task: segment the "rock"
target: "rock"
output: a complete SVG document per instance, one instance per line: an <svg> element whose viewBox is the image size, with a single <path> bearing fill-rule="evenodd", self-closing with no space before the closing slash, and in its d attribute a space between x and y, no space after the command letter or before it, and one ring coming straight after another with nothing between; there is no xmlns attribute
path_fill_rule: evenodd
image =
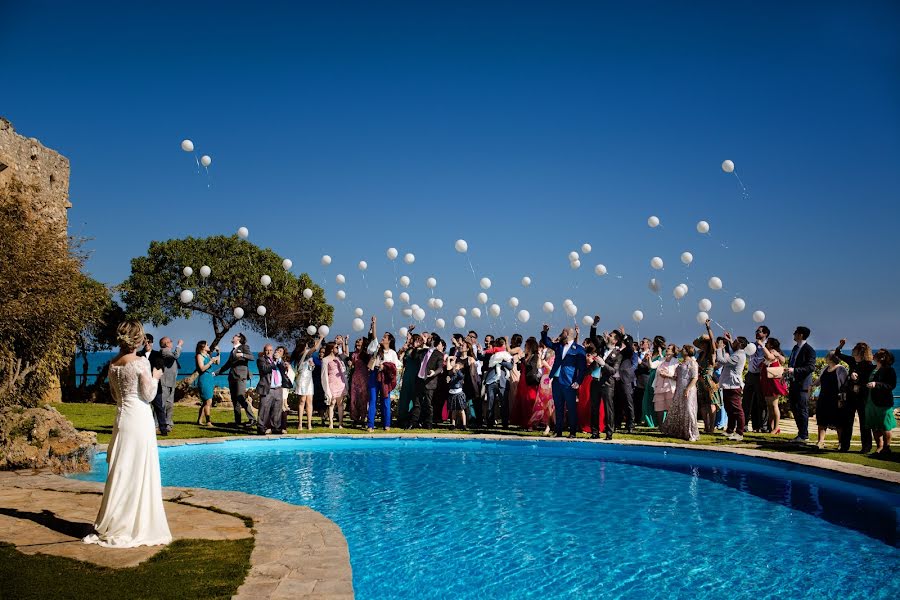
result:
<svg viewBox="0 0 900 600"><path fill-rule="evenodd" d="M90 469L90 463L96 443L96 434L92 432L79 432L66 417L50 406L45 407L25 409L18 407L9 407L0 411L0 470L31 468L49 468L58 473L86 471Z"/></svg>

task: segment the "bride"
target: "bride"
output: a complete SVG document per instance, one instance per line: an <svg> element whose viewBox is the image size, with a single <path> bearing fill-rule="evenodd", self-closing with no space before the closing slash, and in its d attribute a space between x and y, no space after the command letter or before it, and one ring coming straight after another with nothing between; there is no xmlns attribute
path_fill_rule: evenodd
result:
<svg viewBox="0 0 900 600"><path fill-rule="evenodd" d="M156 393L161 370L157 369L152 372L148 358L136 356L136 350L143 344L144 336L143 326L137 321L129 319L118 326L117 335L120 351L110 364L109 377L111 392L117 404L116 419L107 452L108 472L101 507L95 522L96 533L84 538L84 542L119 548L168 544L172 540L163 505L159 462L153 413L150 404Z"/></svg>

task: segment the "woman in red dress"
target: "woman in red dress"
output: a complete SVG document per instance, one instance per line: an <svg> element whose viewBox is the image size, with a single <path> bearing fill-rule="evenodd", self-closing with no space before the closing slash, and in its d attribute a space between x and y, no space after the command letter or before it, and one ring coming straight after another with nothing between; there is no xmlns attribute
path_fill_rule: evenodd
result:
<svg viewBox="0 0 900 600"><path fill-rule="evenodd" d="M525 429L531 429L531 418L534 412L534 406L537 396L541 378L540 371L538 342L535 337L529 337L524 344L524 354L519 363L520 376L516 391L516 396L511 418L511 422Z"/></svg>
<svg viewBox="0 0 900 600"><path fill-rule="evenodd" d="M783 365L785 358L781 351L780 343L777 338L769 337L763 350L765 358L764 366L760 370L760 381L761 391L768 405L768 425L772 434L780 434L779 426L780 414L778 405L779 397L786 396L788 392L782 376L784 370Z"/></svg>

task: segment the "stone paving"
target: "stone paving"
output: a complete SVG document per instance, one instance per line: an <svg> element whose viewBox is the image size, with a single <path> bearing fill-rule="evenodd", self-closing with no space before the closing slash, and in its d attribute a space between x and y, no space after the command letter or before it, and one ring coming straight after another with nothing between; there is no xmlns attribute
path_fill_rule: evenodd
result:
<svg viewBox="0 0 900 600"><path fill-rule="evenodd" d="M253 535L256 541L250 558L251 568L235 599L353 599L352 574L347 543L339 527L319 513L310 509L239 492L225 492L191 488L163 488L167 515L174 538L234 539ZM0 472L0 540L14 543L21 552L56 554L107 566L121 568L135 565L152 556L162 548L110 549L81 543L79 538L87 533L99 507L103 484L64 478L48 472L32 471ZM212 508L253 519L253 531L248 530L242 519L208 510Z"/></svg>

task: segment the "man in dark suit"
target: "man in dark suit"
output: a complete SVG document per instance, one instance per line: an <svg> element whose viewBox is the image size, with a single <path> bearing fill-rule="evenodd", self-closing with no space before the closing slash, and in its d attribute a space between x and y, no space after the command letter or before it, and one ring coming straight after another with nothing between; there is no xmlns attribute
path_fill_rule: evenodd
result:
<svg viewBox="0 0 900 600"><path fill-rule="evenodd" d="M229 387L236 425L241 425L242 409L246 412L249 420L247 425L252 428L256 423L256 418L246 398L246 387L251 375L248 366L249 361L253 359L253 355L247 342L244 334L236 334L232 339L232 350L226 363L215 373L218 377L227 371Z"/></svg>
<svg viewBox="0 0 900 600"><path fill-rule="evenodd" d="M548 335L549 325L544 324L541 334L541 340L544 345L555 352L555 358L551 372L552 390L556 417L555 422L556 428L555 437L562 437L563 421L563 415L568 409L569 438L575 438L577 429L577 391L580 383L583 379L586 368L586 356L584 348L574 341L574 330L568 327L564 328L556 342L550 339Z"/></svg>
<svg viewBox="0 0 900 600"><path fill-rule="evenodd" d="M156 394L151 404L160 435L168 435L168 429L165 411L162 400L162 387L158 381ZM162 370L164 366L162 355L159 351L153 349L154 338L152 334L145 334L144 347L136 352L137 355L147 357L151 365L151 369L158 369Z"/></svg>
<svg viewBox="0 0 900 600"><path fill-rule="evenodd" d="M593 364L588 367L592 369L591 398L591 439L599 439L599 408L601 401L604 406L604 431L606 440L612 440L616 424L614 394L616 381L622 360L622 354L616 346L616 339L612 334L607 334L602 338L597 336L596 327L600 320L600 316L595 316L593 325L590 331L590 338L597 351Z"/></svg>
<svg viewBox="0 0 900 600"><path fill-rule="evenodd" d="M280 364L275 360L273 345L266 344L263 351L257 359L257 364L259 376L259 382L256 388L259 399L259 406L257 428L258 434L281 433L282 393L281 389L285 376Z"/></svg>
<svg viewBox="0 0 900 600"><path fill-rule="evenodd" d="M632 338L621 330L613 330L610 335L614 340L614 344L619 351L622 357L619 367L619 372L615 382L615 408L620 411L621 415L624 419L626 432L630 434L634 433L634 417L633 394L635 379L635 367L633 361L634 351ZM616 415L615 423L618 425L621 421L620 415Z"/></svg>
<svg viewBox="0 0 900 600"><path fill-rule="evenodd" d="M420 364L416 381L416 391L413 401L413 406L406 429L411 429L419 426L420 420L422 428L433 429L433 399L438 382L438 376L443 370L443 353L440 348L443 344L441 338L436 334L432 334L429 339L429 347L422 351Z"/></svg>
<svg viewBox="0 0 900 600"><path fill-rule="evenodd" d="M803 326L798 326L793 335L795 344L792 350L786 372L790 376L789 393L789 404L794 415L798 430L798 434L792 441L798 443L808 443L808 398L815 366L816 357L815 351L807 341L810 334L810 329Z"/></svg>

